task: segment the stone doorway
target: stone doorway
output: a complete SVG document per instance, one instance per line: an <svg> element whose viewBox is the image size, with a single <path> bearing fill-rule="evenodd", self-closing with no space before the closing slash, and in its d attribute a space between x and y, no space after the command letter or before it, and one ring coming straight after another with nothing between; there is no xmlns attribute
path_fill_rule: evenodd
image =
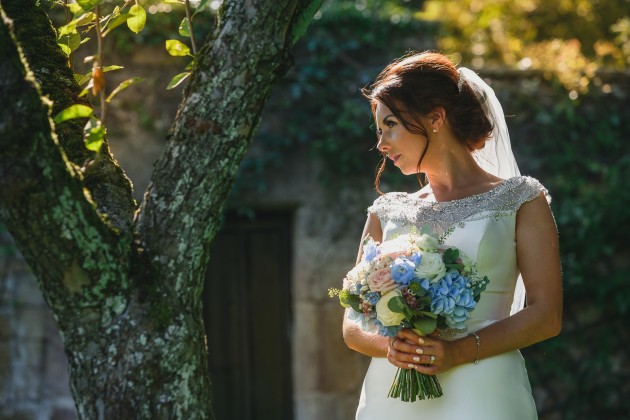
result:
<svg viewBox="0 0 630 420"><path fill-rule="evenodd" d="M213 242L203 295L204 317L208 339L209 366L213 383L213 398L217 420L262 420L266 419L289 420L293 418L291 371L291 321L292 317L291 270L291 212L256 212L254 219L229 215Z"/></svg>

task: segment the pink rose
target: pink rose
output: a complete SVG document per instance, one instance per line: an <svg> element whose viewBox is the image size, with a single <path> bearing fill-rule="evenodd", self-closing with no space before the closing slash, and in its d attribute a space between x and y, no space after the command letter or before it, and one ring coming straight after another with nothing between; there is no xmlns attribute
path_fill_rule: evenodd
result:
<svg viewBox="0 0 630 420"><path fill-rule="evenodd" d="M392 290L397 288L397 284L391 277L389 268L384 268L371 273L368 277L367 281L371 291L376 292L380 292L382 295Z"/></svg>

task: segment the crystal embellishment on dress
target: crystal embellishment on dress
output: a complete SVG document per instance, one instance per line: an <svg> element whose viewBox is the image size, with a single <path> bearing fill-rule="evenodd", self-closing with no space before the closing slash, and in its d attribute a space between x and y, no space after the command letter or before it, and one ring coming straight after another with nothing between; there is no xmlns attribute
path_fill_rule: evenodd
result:
<svg viewBox="0 0 630 420"><path fill-rule="evenodd" d="M551 201L549 194L539 181L534 178L525 176L518 176L507 180L490 190L486 192L455 200L442 202L428 201L407 193L399 192L387 193L376 199L373 205L368 208L368 213L375 213L381 220L385 219L406 224L426 225L443 240L458 224L467 221L478 220L490 217L501 217L515 214L522 203L537 198L543 192L548 202Z"/></svg>

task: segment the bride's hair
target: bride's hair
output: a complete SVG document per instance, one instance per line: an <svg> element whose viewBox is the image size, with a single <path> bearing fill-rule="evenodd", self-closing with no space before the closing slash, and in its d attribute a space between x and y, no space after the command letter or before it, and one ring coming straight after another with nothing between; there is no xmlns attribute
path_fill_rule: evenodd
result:
<svg viewBox="0 0 630 420"><path fill-rule="evenodd" d="M450 127L455 137L472 151L483 148L492 131L492 126L475 94L467 82L461 83L459 73L454 64L444 55L436 52L412 52L396 60L383 69L373 84L367 88L362 89L362 93L370 102L374 116L378 101L387 106L409 132L422 135L429 138L426 128L420 124L420 116L425 116L438 107L442 107L445 111ZM385 154L376 174L375 187L379 191L379 181L386 164ZM418 163L418 170L428 147L428 140Z"/></svg>

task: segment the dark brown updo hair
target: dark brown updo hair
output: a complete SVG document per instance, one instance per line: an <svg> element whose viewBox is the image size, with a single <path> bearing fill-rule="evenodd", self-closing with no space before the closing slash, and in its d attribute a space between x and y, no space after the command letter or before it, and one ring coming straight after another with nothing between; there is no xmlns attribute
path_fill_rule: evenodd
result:
<svg viewBox="0 0 630 420"><path fill-rule="evenodd" d="M474 93L468 83L461 83L461 91L458 87L459 73L454 64L445 55L434 52L412 52L393 62L384 68L370 87L362 89L362 93L370 102L374 118L377 104L381 102L387 106L408 131L428 137L427 129L419 123L421 116L425 116L438 107L444 108L449 125L455 137L472 151L483 148L492 131L492 126ZM383 153L383 159L377 171L375 186L378 192L380 177L386 165L386 157ZM428 140L418 163L418 171L429 144Z"/></svg>

